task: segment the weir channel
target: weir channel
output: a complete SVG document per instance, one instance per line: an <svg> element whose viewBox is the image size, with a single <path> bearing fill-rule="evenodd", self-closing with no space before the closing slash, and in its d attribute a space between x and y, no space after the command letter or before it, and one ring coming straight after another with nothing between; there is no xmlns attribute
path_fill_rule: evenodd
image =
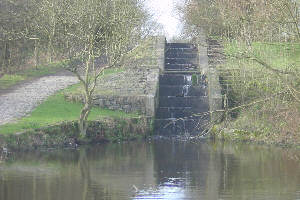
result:
<svg viewBox="0 0 300 200"><path fill-rule="evenodd" d="M166 43L165 66L164 73L160 75L159 82L159 105L156 113L155 128L156 134L163 135L182 135L186 136L199 134L204 135L205 133L205 128L209 121L209 116L207 113L209 110L208 93L206 76L201 75L199 68L199 59L197 47L195 45L186 43Z"/></svg>

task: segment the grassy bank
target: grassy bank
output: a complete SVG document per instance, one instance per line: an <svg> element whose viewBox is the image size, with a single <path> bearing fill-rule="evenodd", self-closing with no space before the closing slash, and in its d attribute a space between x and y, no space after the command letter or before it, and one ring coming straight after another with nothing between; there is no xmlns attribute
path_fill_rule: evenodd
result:
<svg viewBox="0 0 300 200"><path fill-rule="evenodd" d="M75 147L79 144L91 144L107 142L115 142L126 141L135 139L144 138L152 133L152 127L151 129L152 119L146 117L132 118L107 118L90 121L86 137L82 138L79 136L78 125L77 121L60 122L56 124L28 130L21 134L8 134L4 135L0 134L0 154L3 146L11 150L29 150L37 148L46 148L69 147Z"/></svg>
<svg viewBox="0 0 300 200"><path fill-rule="evenodd" d="M248 140L258 142L282 144L300 144L300 105L297 99L299 94L291 89L292 88L299 91L299 75L298 71L300 67L300 43L263 43L259 42L253 43L250 47L238 42L224 43L224 53L228 56L224 64L217 67L220 73L220 81L223 89L222 92L224 96L225 110L231 110L226 113L223 122L218 127L216 132L219 137L231 140ZM263 63L257 62L258 61L263 61Z"/></svg>
<svg viewBox="0 0 300 200"><path fill-rule="evenodd" d="M5 74L1 77L0 78L0 90L7 89L26 80L31 80L31 79L47 75L54 74L63 69L63 67L67 64L64 62L54 62L52 63L32 68L21 71L11 74Z"/></svg>
<svg viewBox="0 0 300 200"><path fill-rule="evenodd" d="M79 85L74 85L50 97L36 108L30 115L14 122L0 126L0 147L7 147L10 149L29 149L43 147L55 147L72 146L76 143L95 143L109 141L130 140L135 138L144 137L151 133L152 123L152 119L150 118L140 116L134 113L127 113L120 111L115 111L94 107L91 111L89 118L89 127L87 131L87 136L83 141L79 136L78 125L77 121L82 105L81 103L71 102L67 101L64 96L64 93L79 89Z"/></svg>
<svg viewBox="0 0 300 200"><path fill-rule="evenodd" d="M9 134L27 131L27 130L36 129L53 124L65 121L72 121L77 120L81 109L83 104L72 102L66 101L64 97L64 93L75 90L80 86L74 85L50 97L44 102L37 107L30 115L21 119L14 123L11 123L0 126L0 134ZM119 111L115 111L94 107L91 112L88 120L98 120L105 117L122 118L126 118L137 117L137 114L127 113Z"/></svg>

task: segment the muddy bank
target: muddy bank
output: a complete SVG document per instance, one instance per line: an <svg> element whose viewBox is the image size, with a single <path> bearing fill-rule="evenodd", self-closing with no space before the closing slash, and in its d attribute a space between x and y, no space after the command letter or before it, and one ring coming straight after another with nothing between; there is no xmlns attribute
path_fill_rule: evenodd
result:
<svg viewBox="0 0 300 200"><path fill-rule="evenodd" d="M87 132L87 136L83 139L79 137L78 123L76 121L70 122L65 122L38 129L27 131L23 133L7 135L0 135L0 151L7 148L11 151L18 150L27 150L41 148L75 147L75 146L83 144L91 144L136 139L145 137L152 134L152 118L144 117L140 118L121 119L114 119L108 118L97 121L91 121Z"/></svg>

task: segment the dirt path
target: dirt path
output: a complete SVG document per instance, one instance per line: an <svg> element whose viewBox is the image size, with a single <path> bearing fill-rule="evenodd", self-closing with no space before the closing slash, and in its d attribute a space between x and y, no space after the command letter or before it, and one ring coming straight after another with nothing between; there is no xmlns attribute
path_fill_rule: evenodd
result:
<svg viewBox="0 0 300 200"><path fill-rule="evenodd" d="M31 112L35 107L48 97L52 95L56 92L78 82L77 78L71 74L67 72L58 72L60 73L39 78L32 81L26 82L22 85L16 87L10 91L5 91L4 93L0 93L0 125L10 122L25 116Z"/></svg>

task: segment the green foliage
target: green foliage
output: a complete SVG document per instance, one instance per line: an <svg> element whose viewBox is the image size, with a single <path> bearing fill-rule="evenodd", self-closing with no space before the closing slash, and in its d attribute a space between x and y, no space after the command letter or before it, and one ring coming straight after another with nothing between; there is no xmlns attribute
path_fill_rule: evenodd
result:
<svg viewBox="0 0 300 200"><path fill-rule="evenodd" d="M198 76L196 74L192 74L192 85L194 86L198 85Z"/></svg>
<svg viewBox="0 0 300 200"><path fill-rule="evenodd" d="M219 66L221 84L223 89L223 94L227 96L228 100L228 107L233 108L266 99L266 101L262 101L249 106L236 109L229 114L236 119L227 121L222 124L235 130L234 132L230 131L225 134L228 138L236 140L245 140L262 141L268 143L272 142L279 143L286 142L293 143L298 141L299 123L295 123L299 118L299 110L294 108L299 107L299 103L295 99L293 95L288 89L287 83L299 91L298 79L293 75L297 75L300 64L300 43L255 43L249 48L245 44L237 42L231 42L224 45L224 50L228 57L225 63ZM256 58L265 62L268 66L263 65L248 58ZM278 72L272 70L278 70L284 73ZM244 134L245 131L250 134ZM271 70L266 67L271 67Z"/></svg>
<svg viewBox="0 0 300 200"><path fill-rule="evenodd" d="M223 38L245 41L249 44L254 41L266 41L270 42L275 41L300 40L299 25L299 15L300 11L299 7L300 3L299 1L284 0L275 0L271 2L266 2L259 0L246 1L234 0L187 0L181 7L180 9L183 13L182 17L185 25L185 33L190 36L194 36L197 40L198 35L204 31L208 36L215 36Z"/></svg>
<svg viewBox="0 0 300 200"><path fill-rule="evenodd" d="M63 67L67 64L64 62L59 62L55 63L51 63L47 65L43 65L38 67L39 68L33 68L25 70L23 70L14 74L7 74L3 75L0 79L0 89L7 89L25 80L30 80L34 78L43 76L53 74L63 69Z"/></svg>
<svg viewBox="0 0 300 200"><path fill-rule="evenodd" d="M289 74L285 75L280 79L278 78L278 74L250 58L260 59L273 69L289 73L294 73L300 65L300 44L284 43L254 43L250 48L242 43L232 42L230 43L225 43L224 47L225 54L227 54L228 58L224 64L218 67L220 74L221 85L223 86L223 94L227 94L227 96L231 101L235 101L230 106L246 103L254 100L258 98L263 98L282 91L286 88L285 80L293 80ZM243 57L244 54L247 54L247 57Z"/></svg>
<svg viewBox="0 0 300 200"><path fill-rule="evenodd" d="M196 42L201 43L202 36L206 35L209 39L213 38L222 43L225 56L223 56L222 51L211 42L208 50L216 56L209 59L221 59L225 61L218 65L211 61L210 67L217 67L221 82L224 106L229 111L231 115L226 112L226 116L219 130L229 129L223 135L233 139L241 139L265 141L269 140L278 142L285 141L290 142L299 140L299 120L300 114L298 110L300 95L300 78L299 74L300 60L300 38L299 25L300 1L276 0L267 2L259 0L248 1L230 0L189 0L182 6L183 18L186 29L186 35L190 36Z"/></svg>
<svg viewBox="0 0 300 200"><path fill-rule="evenodd" d="M269 64L273 67L279 69L287 70L291 70L291 68L300 66L300 43L284 43L276 42L278 43L273 43L253 42L249 48L245 43L234 41L236 42L226 42L224 45L224 52L230 57L226 61L227 65L233 65L232 68L240 66L247 65L247 68L264 68L259 64L254 62L246 58L243 58L242 55L247 55L247 57L251 57L258 58ZM243 59L237 59L233 56L239 56Z"/></svg>
<svg viewBox="0 0 300 200"><path fill-rule="evenodd" d="M20 75L8 75L6 74L0 78L0 89L6 89L26 79L24 78L26 77L24 77Z"/></svg>

